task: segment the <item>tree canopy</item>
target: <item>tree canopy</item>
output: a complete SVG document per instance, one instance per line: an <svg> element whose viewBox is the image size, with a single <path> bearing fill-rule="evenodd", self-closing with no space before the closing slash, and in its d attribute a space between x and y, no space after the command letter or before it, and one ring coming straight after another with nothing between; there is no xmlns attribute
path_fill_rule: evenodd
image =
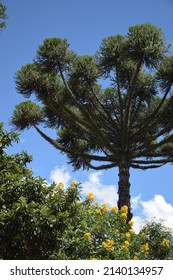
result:
<svg viewBox="0 0 173 280"><path fill-rule="evenodd" d="M58 38L47 38L39 47L33 62L22 67L16 74L15 78L17 91L28 99L34 93L38 102L25 101L17 105L14 111L11 122L16 129L23 130L33 126L43 138L56 148L67 155L69 163L76 169L82 168L87 169L91 168L97 170L119 167L119 199L118 204L119 208L126 204L129 208L129 219L131 218L130 205L130 197L129 168L135 168L145 170L149 168L157 168L173 161L173 136L172 132L173 124L173 97L171 92L173 80L173 58L169 51L170 46L166 42L164 34L161 29L149 23L130 26L126 36L116 35L103 39L99 49L94 56L86 55L79 56L71 50L67 40ZM38 125L42 125L57 130L57 139L50 138Z"/></svg>

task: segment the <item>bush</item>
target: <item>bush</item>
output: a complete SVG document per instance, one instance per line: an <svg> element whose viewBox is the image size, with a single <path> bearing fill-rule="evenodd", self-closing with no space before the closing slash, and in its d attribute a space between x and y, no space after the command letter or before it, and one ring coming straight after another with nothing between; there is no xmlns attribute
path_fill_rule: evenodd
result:
<svg viewBox="0 0 173 280"><path fill-rule="evenodd" d="M61 259L65 260L96 259L108 260L113 259L118 259L122 260L129 259L173 259L173 243L171 231L163 227L161 223L157 223L153 222L145 225L138 235L132 229L133 222L126 223L127 211L127 207L123 207L119 212L116 206L110 209L107 204L100 205L93 201L93 194L89 194L84 201L80 201L80 190L81 186L74 182L65 190L62 183L49 186L45 184L36 177L33 181L33 185L29 187L32 194L32 200L30 199L31 195L28 191L28 184L23 185L22 197L20 192L16 191L17 195L15 203L14 201L6 207L5 204L1 204L0 221L0 246L1 258L6 259ZM16 186L11 189L14 192ZM1 197L3 197L1 186Z"/></svg>

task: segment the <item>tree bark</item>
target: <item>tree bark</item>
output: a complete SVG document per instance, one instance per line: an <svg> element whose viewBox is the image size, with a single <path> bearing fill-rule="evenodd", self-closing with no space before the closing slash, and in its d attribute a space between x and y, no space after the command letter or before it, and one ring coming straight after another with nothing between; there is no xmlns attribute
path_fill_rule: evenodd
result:
<svg viewBox="0 0 173 280"><path fill-rule="evenodd" d="M128 210L127 221L128 222L131 220L133 215L131 211L130 192L130 180L129 182L130 175L130 171L129 173L130 168L126 160L124 158L121 162L121 163L119 166L119 172L118 193L118 207L120 211L121 207L125 205L128 206Z"/></svg>

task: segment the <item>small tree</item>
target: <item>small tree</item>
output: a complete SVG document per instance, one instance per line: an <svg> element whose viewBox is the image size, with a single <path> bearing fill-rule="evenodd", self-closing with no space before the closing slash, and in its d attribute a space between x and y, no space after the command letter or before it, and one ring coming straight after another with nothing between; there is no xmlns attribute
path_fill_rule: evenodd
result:
<svg viewBox="0 0 173 280"><path fill-rule="evenodd" d="M54 239L54 235L49 231L45 234L46 226L41 233L39 221L47 218L48 220L49 213L45 213L45 200L48 190L45 188L46 184L44 180L39 177L34 177L31 169L27 168L27 164L31 161L32 157L25 152L10 155L6 153L6 148L13 145L13 142L18 142L18 135L14 132L7 132L3 129L3 125L0 122L0 259L33 259L37 258L44 259L45 255L47 257L48 252L53 245L56 246ZM49 248L45 249L48 245Z"/></svg>
<svg viewBox="0 0 173 280"><path fill-rule="evenodd" d="M149 168L157 168L173 161L173 137L172 133L173 123L172 115L173 111L173 98L171 91L173 80L173 56L169 55L164 35L160 29L151 24L140 24L129 28L127 36L117 35L103 39L100 48L94 57L87 55L79 56L69 50L68 41L57 38L46 39L38 49L36 57L33 62L22 67L17 73L15 78L18 92L28 99L33 92L42 106L29 101L23 102L16 106L12 119L12 123L17 129L22 130L33 126L43 138L56 148L67 155L69 163L76 169L82 168L87 169L91 168L96 170L107 169L117 167L119 171L118 193L119 197L118 204L119 210L124 204L129 207L128 220L132 217L130 202L130 168L135 168L145 170ZM53 140L38 127L42 123L46 126L57 130L58 138ZM104 78L109 84L106 88Z"/></svg>

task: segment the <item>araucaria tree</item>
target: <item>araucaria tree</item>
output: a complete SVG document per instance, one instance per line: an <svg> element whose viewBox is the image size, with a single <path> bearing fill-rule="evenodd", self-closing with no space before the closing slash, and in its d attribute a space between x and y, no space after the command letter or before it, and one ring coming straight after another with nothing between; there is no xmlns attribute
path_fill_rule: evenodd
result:
<svg viewBox="0 0 173 280"><path fill-rule="evenodd" d="M126 36L119 35L111 36L103 40L99 49L94 56L85 55L79 56L70 50L67 40L56 38L45 39L43 43L38 49L36 56L32 63L24 66L18 71L15 78L18 92L28 99L33 92L41 106L30 101L23 102L16 106L11 121L15 128L22 130L34 127L43 138L56 148L67 155L69 161L76 170L80 168L87 169L91 168L97 170L113 168L117 167L119 171L118 194L118 208L127 205L129 210L128 221L132 217L130 201L130 167L144 170L150 168L157 168L173 161L173 97L171 90L173 79L173 56L170 56L169 47L161 30L155 26L147 23L130 27ZM39 128L40 124L57 130L57 139L52 139Z"/></svg>

